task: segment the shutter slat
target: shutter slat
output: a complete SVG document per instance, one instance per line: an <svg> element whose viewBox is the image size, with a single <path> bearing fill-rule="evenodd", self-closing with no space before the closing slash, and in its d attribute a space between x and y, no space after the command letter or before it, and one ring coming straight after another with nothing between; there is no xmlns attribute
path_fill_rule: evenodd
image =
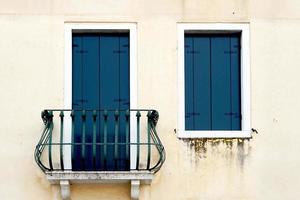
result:
<svg viewBox="0 0 300 200"><path fill-rule="evenodd" d="M241 130L241 100L240 96L241 96L240 92L241 90L240 85L241 87L240 78L240 47L239 49L240 44L239 37L237 36L232 36L231 39L231 52L233 52L231 55L231 107L232 117L231 122L232 130Z"/></svg>
<svg viewBox="0 0 300 200"><path fill-rule="evenodd" d="M195 115L194 116L194 130L211 130L211 116L210 107L211 109L210 86L210 37L194 37L194 51L199 53L194 56L194 111Z"/></svg>
<svg viewBox="0 0 300 200"><path fill-rule="evenodd" d="M230 42L229 37L211 37L211 66L212 88L212 130L231 130L231 116L225 114L231 112L231 97L230 74L230 54L226 53L230 50Z"/></svg>
<svg viewBox="0 0 300 200"><path fill-rule="evenodd" d="M193 38L191 37L186 37L185 40L185 71L184 69L185 77L185 129L188 130L194 130L194 118L193 114L194 110L193 103L194 105L193 92L194 85L193 80L193 54L187 52L193 51Z"/></svg>

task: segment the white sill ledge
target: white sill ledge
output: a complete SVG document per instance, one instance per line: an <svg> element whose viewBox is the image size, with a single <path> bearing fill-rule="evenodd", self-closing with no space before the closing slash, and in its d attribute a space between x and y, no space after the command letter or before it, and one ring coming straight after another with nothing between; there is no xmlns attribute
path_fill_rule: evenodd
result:
<svg viewBox="0 0 300 200"><path fill-rule="evenodd" d="M61 192L61 196L63 200L70 200L71 193L70 184L73 183L131 183L131 200L139 200L139 192L140 184L142 183L146 184L150 184L153 178L154 173L146 171L63 171L61 172L47 172L46 174L47 178L51 184L60 184Z"/></svg>
<svg viewBox="0 0 300 200"><path fill-rule="evenodd" d="M129 182L132 180L140 180L141 182L149 184L152 180L153 178L153 174L152 172L144 171L62 171L58 172L46 172L47 178L51 184L59 184L59 180L60 181L66 180L71 182L72 183L124 183Z"/></svg>
<svg viewBox="0 0 300 200"><path fill-rule="evenodd" d="M212 138L245 138L245 139L253 137L251 136L251 132L250 130L248 131L178 131L177 137L180 138L191 138L189 139L196 138L200 138L198 139L205 138L209 139Z"/></svg>

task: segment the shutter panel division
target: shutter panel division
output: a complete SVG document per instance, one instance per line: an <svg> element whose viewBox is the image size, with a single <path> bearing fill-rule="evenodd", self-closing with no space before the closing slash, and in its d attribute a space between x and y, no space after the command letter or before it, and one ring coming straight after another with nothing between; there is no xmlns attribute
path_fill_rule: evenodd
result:
<svg viewBox="0 0 300 200"><path fill-rule="evenodd" d="M241 86L240 82L241 84L240 57L240 41L239 37L232 37L230 38L231 52L231 89L231 109L232 113L231 122L232 130L241 130Z"/></svg>
<svg viewBox="0 0 300 200"><path fill-rule="evenodd" d="M193 130L194 128L194 114L193 116L194 110L194 95L193 97L194 91L194 72L193 74L194 66L193 54L192 52L194 48L193 43L193 38L191 37L185 37L185 87L185 129L188 130Z"/></svg>
<svg viewBox="0 0 300 200"><path fill-rule="evenodd" d="M130 73L129 65L130 67L129 54L129 37L127 36L120 36L119 39L119 47L120 51L119 56L119 75L120 73L119 80L119 106L121 110L125 110L130 108L130 95L129 97L130 91L130 81L129 77L130 77L129 71ZM119 165L119 169L129 169L129 165L130 163L126 161L126 157L130 158L129 157L129 147L125 145L120 145L119 148L119 154L120 160ZM125 113L122 113L121 118L119 125L120 125L120 130L121 134L119 134L119 140L125 142L129 142L130 138L130 136L126 134L126 128Z"/></svg>
<svg viewBox="0 0 300 200"><path fill-rule="evenodd" d="M103 35L100 39L100 67L101 65L100 72L100 97L101 95L100 104L100 109L119 109L119 84L120 86L119 79L119 41L118 37L116 37L109 35ZM114 169L114 145L107 145L107 169ZM107 142L113 143L115 139L114 130L114 121L112 116L111 119L107 121L108 134L107 137ZM100 125L101 129L103 130L103 124Z"/></svg>
<svg viewBox="0 0 300 200"><path fill-rule="evenodd" d="M72 90L73 88L72 95L72 108L75 109L82 109L82 86L81 81L82 83L82 78L81 73L77 73L77 72L81 72L82 68L82 57L81 53L82 45L82 38L77 36L73 36L72 41L72 66Z"/></svg>
<svg viewBox="0 0 300 200"><path fill-rule="evenodd" d="M82 95L83 91L82 82L82 67L83 63L82 59L83 39L82 37L75 35L72 39L72 93L72 109L76 110L80 110L83 109L83 100ZM76 143L80 143L81 141L81 136L80 131L82 126L82 122L80 117L75 117L74 126L74 130L78 130L78 134L74 134L72 137L72 142ZM77 148L73 148L72 157L72 168L75 170L80 170L81 168L81 163L79 162L74 162L75 158L81 158L81 146L79 145L75 147ZM81 112L79 111L75 111L75 116L80 116Z"/></svg>
<svg viewBox="0 0 300 200"><path fill-rule="evenodd" d="M241 114L240 83L240 36L236 34L226 34L219 35L213 34L209 35L197 34L186 34L185 37L185 130L241 130Z"/></svg>
<svg viewBox="0 0 300 200"><path fill-rule="evenodd" d="M83 109L91 110L92 109L99 109L99 84L95 84L99 82L99 62L97 62L99 59L99 37L96 35L89 35L82 38L82 55L81 53L82 61L82 83L81 81L82 87L82 100L83 98L82 105ZM93 134L93 129L92 112L86 112L86 134L85 141L88 143L92 143L93 141L92 132ZM86 153L85 158L85 170L93 170L93 166L92 164L93 160L92 145L87 145L85 148Z"/></svg>
<svg viewBox="0 0 300 200"><path fill-rule="evenodd" d="M211 112L210 108L211 96L210 85L211 87L210 78L210 42L209 38L201 37L195 37L194 40L194 73L193 71L194 79L194 129L199 130L206 130L210 129L211 125Z"/></svg>
<svg viewBox="0 0 300 200"><path fill-rule="evenodd" d="M230 130L230 115L231 111L230 110L230 89L231 91L230 84L230 56L229 52L230 50L229 41L229 37L212 37L211 40L211 76L212 88L211 86L212 98L211 104L212 110L212 130Z"/></svg>
<svg viewBox="0 0 300 200"><path fill-rule="evenodd" d="M119 73L121 74L120 79L120 97L119 102L120 109L128 109L129 107L129 101L130 97L129 96L130 93L129 88L130 90L129 73L129 38L126 36L120 36L119 41L119 45L120 51L119 55L120 63L119 68L120 66Z"/></svg>

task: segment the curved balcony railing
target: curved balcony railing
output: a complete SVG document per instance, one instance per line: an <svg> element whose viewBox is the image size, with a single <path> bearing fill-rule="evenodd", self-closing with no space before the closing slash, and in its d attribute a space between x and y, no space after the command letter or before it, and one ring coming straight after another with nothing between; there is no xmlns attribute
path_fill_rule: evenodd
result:
<svg viewBox="0 0 300 200"><path fill-rule="evenodd" d="M156 126L159 116L156 110L139 109L123 110L85 110L50 109L42 111L41 115L44 125L41 137L36 147L34 155L36 162L43 172L63 171L119 171L144 170L156 173L160 169L164 162L166 157L164 148L156 131Z"/></svg>

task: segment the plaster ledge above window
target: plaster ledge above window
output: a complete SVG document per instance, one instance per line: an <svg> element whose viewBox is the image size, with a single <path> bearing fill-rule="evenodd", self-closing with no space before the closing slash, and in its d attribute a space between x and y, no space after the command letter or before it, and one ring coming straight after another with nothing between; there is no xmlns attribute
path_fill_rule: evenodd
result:
<svg viewBox="0 0 300 200"><path fill-rule="evenodd" d="M70 184L77 183L131 183L131 200L137 200L139 197L139 188L140 184L151 184L153 177L154 173L146 171L126 171L122 172L108 171L100 171L102 172L94 171L87 172L83 171L66 171L62 172L47 172L46 174L47 178L51 184L60 184L61 190L61 195L63 200L69 200L71 195Z"/></svg>

